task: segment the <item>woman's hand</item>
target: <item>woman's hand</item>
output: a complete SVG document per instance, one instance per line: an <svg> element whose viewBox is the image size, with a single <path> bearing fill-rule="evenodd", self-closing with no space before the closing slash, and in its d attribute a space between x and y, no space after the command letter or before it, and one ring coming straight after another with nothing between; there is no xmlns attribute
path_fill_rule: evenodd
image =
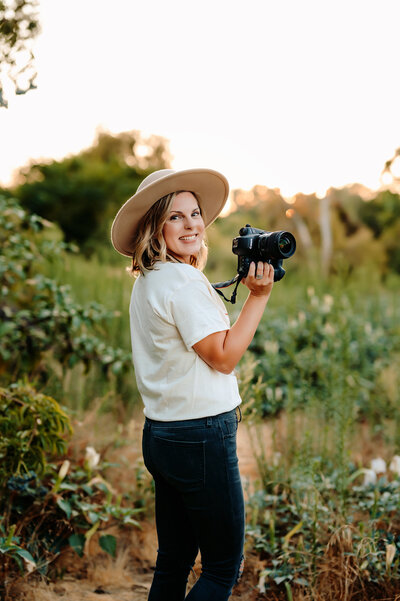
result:
<svg viewBox="0 0 400 601"><path fill-rule="evenodd" d="M259 262L256 264L255 262L251 262L248 273L245 279L242 280L242 283L247 286L252 296L269 296L273 287L274 279L274 267L268 263Z"/></svg>

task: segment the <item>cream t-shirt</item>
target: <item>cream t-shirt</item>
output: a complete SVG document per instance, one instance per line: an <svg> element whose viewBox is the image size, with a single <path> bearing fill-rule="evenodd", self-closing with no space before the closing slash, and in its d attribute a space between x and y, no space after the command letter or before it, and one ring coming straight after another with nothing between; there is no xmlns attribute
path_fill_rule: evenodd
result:
<svg viewBox="0 0 400 601"><path fill-rule="evenodd" d="M233 372L229 375L223 374L207 365L192 348L194 344L213 333L228 330L231 325L225 306L202 272L190 265L178 263L158 262L153 270L139 276L133 287L130 305L130 321L133 361L138 388L143 400L145 416L155 420L164 421L185 420L215 415L231 410L241 403L236 377Z"/></svg>

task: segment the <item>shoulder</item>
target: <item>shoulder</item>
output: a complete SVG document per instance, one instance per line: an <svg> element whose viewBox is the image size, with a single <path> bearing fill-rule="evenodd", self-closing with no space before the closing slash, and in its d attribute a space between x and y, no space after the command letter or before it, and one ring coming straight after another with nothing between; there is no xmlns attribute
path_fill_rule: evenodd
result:
<svg viewBox="0 0 400 601"><path fill-rule="evenodd" d="M156 264L154 269L148 272L142 277L142 281L149 285L162 286L169 289L170 291L174 291L191 282L198 281L204 281L205 277L198 269L188 264L167 262L163 263L160 262Z"/></svg>
<svg viewBox="0 0 400 601"><path fill-rule="evenodd" d="M155 265L155 268L138 277L133 288L133 296L137 299L142 299L147 298L151 303L163 305L170 303L171 299L182 294L187 297L186 290L193 291L198 288L203 289L211 287L207 279L200 271L193 266L181 263L160 262Z"/></svg>

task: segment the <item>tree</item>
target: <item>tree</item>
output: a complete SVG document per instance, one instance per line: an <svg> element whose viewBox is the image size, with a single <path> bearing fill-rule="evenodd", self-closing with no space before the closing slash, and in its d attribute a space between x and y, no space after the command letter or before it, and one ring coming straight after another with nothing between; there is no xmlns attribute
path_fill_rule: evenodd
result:
<svg viewBox="0 0 400 601"><path fill-rule="evenodd" d="M21 170L18 179L19 185L13 190L14 194L29 211L51 221L56 221L63 231L66 241L72 241L77 243L90 253L98 242L109 240L109 232L112 219L121 204L133 194L144 177L154 170L169 167L170 157L166 140L158 136L142 137L138 131L125 132L115 135L99 130L94 145L76 155L59 161L32 164Z"/></svg>
<svg viewBox="0 0 400 601"><path fill-rule="evenodd" d="M5 90L7 80L11 83L16 94L23 94L32 89L36 88L35 82L36 72L34 65L34 56L32 50L32 42L40 30L37 14L37 0L0 0L0 107L8 107Z"/></svg>

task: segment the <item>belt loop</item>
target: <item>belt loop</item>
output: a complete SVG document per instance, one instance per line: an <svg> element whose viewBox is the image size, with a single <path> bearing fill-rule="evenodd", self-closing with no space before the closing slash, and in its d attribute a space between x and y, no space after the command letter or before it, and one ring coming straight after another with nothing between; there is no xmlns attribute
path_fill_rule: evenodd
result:
<svg viewBox="0 0 400 601"><path fill-rule="evenodd" d="M240 406L237 406L236 409L236 414L238 421L239 424L242 420L242 414Z"/></svg>
<svg viewBox="0 0 400 601"><path fill-rule="evenodd" d="M207 427L211 427L212 425L212 417L207 417L207 419L206 423Z"/></svg>

